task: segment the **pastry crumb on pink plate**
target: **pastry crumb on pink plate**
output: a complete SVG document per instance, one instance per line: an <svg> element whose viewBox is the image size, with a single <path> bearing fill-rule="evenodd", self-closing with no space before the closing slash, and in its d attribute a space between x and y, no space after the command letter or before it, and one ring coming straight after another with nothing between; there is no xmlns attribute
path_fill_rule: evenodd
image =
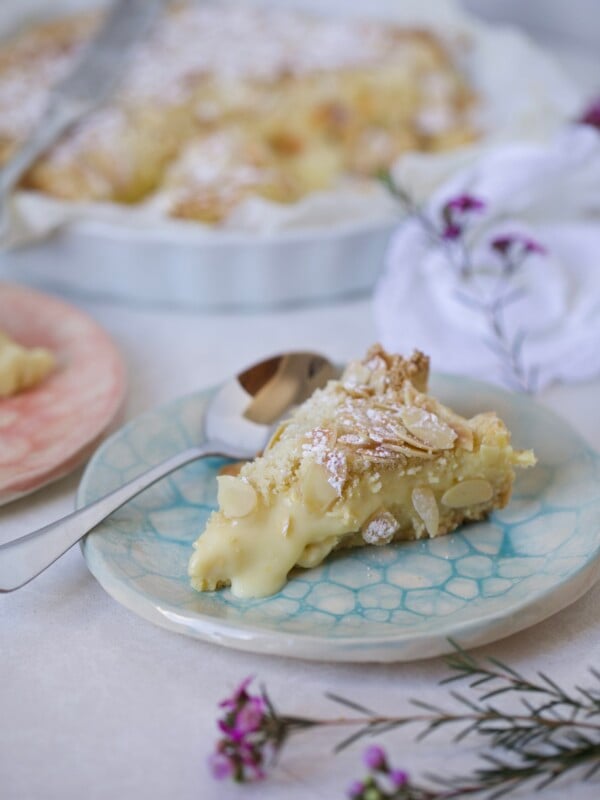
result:
<svg viewBox="0 0 600 800"><path fill-rule="evenodd" d="M51 351L56 360L56 367L44 380L30 389L0 400L0 504L11 501L67 474L87 458L103 435L118 418L126 393L126 376L124 363L114 343L98 324L82 312L57 298L17 285L0 283L0 328L14 340L25 347L44 347Z"/></svg>

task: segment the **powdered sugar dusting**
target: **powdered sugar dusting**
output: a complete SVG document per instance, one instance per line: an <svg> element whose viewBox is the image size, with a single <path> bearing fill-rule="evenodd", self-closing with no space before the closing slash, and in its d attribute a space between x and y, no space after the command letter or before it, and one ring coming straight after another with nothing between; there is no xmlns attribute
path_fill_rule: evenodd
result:
<svg viewBox="0 0 600 800"><path fill-rule="evenodd" d="M73 62L74 53L44 55L30 63L12 66L0 73L0 136L23 138L42 115L46 105L51 86L67 74Z"/></svg>
<svg viewBox="0 0 600 800"><path fill-rule="evenodd" d="M367 521L362 531L362 537L365 542L370 545L385 545L392 541L394 534L399 530L399 523L390 512L384 511L379 513Z"/></svg>
<svg viewBox="0 0 600 800"><path fill-rule="evenodd" d="M411 65L420 46L409 37L400 35L398 28L375 21L321 17L283 9L255 7L238 2L198 3L193 0L170 8L133 52L116 101L125 105L155 103L171 106L188 102L191 92L205 80L215 80L225 86L239 82L268 82L290 76L305 76L318 72L381 64ZM51 87L73 68L94 25L90 17L73 19L71 33L63 31L58 41L34 29L4 50L6 69L0 60L0 136L22 138L41 116ZM437 80L435 71L424 75L423 91L429 96L439 118L451 99L452 80L441 75ZM199 108L199 117L211 113L208 106Z"/></svg>
<svg viewBox="0 0 600 800"><path fill-rule="evenodd" d="M336 439L335 432L329 429L317 428L308 434L308 442L303 445L303 454L313 459L319 464L323 465L327 471L329 484L341 495L348 476L348 461L347 454L344 449L336 446Z"/></svg>
<svg viewBox="0 0 600 800"><path fill-rule="evenodd" d="M328 481L338 493L340 496L347 478L348 468L347 454L342 450L336 448L326 455L325 465L328 471Z"/></svg>
<svg viewBox="0 0 600 800"><path fill-rule="evenodd" d="M156 29L150 41L138 50L125 90L136 94L153 95L200 74L213 74L225 79L250 78L260 80L270 80L288 74L303 74L375 61L390 47L384 26L345 20L316 19L306 15L271 9L260 9L233 3L222 3L202 6L189 5L167 17Z"/></svg>
<svg viewBox="0 0 600 800"><path fill-rule="evenodd" d="M61 140L52 151L52 161L56 168L69 164L82 148L92 145L99 145L104 141L122 134L127 128L127 120L122 110L114 106L107 106L93 113L72 130L68 138Z"/></svg>
<svg viewBox="0 0 600 800"><path fill-rule="evenodd" d="M321 18L282 10L253 8L242 4L226 3L199 4L192 3L173 9L162 18L146 41L140 44L134 53L120 92L122 102L131 103L153 101L170 105L187 101L191 86L204 76L210 76L226 83L240 80L272 81L287 75L305 75L323 70L340 69L381 61L386 58L407 59L411 45L397 42L384 25L362 21ZM14 62L0 73L0 136L22 138L40 117L47 101L50 88L74 67L85 41L81 30L75 25L71 42L58 47L46 46L33 56L16 48Z"/></svg>
<svg viewBox="0 0 600 800"><path fill-rule="evenodd" d="M226 181L233 187L241 187L258 184L268 177L268 170L259 164L258 158L252 158L252 153L243 154L243 142L238 140L233 131L211 135L201 142L195 142L187 148L182 157L174 166L167 177L176 183L180 180L202 187L217 187Z"/></svg>
<svg viewBox="0 0 600 800"><path fill-rule="evenodd" d="M435 400L416 391L409 380L399 377L403 371L410 374L416 362L409 361L388 363L376 354L361 362L351 364L339 383L331 384L321 396L321 406L326 395L329 405L320 426L309 431L302 449L304 457L308 457L327 467L331 484L340 494L350 475L369 470L376 464L393 466L406 463L407 469L417 468L424 460L439 457L443 451L454 446L458 434L439 416L428 409Z"/></svg>

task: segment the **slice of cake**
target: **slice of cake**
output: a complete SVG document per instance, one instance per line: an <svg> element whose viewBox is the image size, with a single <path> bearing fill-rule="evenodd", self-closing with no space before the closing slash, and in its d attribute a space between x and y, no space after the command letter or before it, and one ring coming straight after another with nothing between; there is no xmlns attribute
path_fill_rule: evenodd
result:
<svg viewBox="0 0 600 800"><path fill-rule="evenodd" d="M202 591L230 585L234 594L241 597L265 596L280 590L293 566L315 567L335 548L386 545L393 541L435 537L451 532L465 521L479 520L508 503L515 475L513 467L530 467L536 462L532 451L514 451L506 425L491 410L466 420L427 394L428 358L416 351L410 359L390 355L376 345L363 360L351 363L340 378L317 391L277 428L263 455L244 465L238 475L221 475L218 479L219 509L210 516L205 530L195 544L189 570L193 587Z"/></svg>

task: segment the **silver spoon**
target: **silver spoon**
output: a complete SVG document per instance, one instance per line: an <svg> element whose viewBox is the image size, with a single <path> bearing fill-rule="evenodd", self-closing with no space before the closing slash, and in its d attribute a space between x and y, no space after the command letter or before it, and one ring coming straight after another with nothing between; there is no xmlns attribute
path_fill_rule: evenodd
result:
<svg viewBox="0 0 600 800"><path fill-rule="evenodd" d="M237 459L252 458L268 443L274 424L292 407L300 403L337 374L335 367L324 357L310 352L296 352L273 357L254 365L223 385L209 403L204 420L205 443L180 452L95 502L43 528L0 546L0 593L18 589L36 577L104 519L141 492L180 467L206 456L225 456Z"/></svg>
<svg viewBox="0 0 600 800"><path fill-rule="evenodd" d="M96 34L83 49L80 57L66 77L53 86L41 118L28 137L0 170L0 236L9 231L8 197L30 167L67 131L110 98L119 82L136 43L143 39L154 19L161 9L161 0L115 0Z"/></svg>

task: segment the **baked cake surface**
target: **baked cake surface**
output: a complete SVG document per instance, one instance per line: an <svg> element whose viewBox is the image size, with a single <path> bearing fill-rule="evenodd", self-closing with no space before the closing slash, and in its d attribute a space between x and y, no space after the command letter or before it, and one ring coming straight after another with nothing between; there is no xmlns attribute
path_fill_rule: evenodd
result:
<svg viewBox="0 0 600 800"><path fill-rule="evenodd" d="M192 585L200 591L231 585L233 593L242 597L263 596L279 591L292 567L315 567L335 548L386 545L393 541L433 537L449 533L466 521L484 519L493 509L505 507L510 498L516 468L535 464L533 452L513 450L506 425L491 410L466 420L427 394L428 359L418 351L408 359L388 354L376 345L363 360L350 363L339 380L331 381L304 403L276 431L262 456L244 465L237 475L219 476L218 508L195 544L189 567Z"/></svg>
<svg viewBox="0 0 600 800"><path fill-rule="evenodd" d="M66 200L137 203L156 196L167 215L219 225L248 196L255 195L286 204L313 191L333 186L344 178L369 179L407 150L438 151L462 145L478 135L471 121L474 93L442 42L430 32L363 20L322 17L234 2L194 3L173 3L147 39L136 49L116 98L86 119L62 139L27 175L23 185ZM31 27L0 47L0 161L5 160L40 120L51 86L71 70L100 19L90 14Z"/></svg>

